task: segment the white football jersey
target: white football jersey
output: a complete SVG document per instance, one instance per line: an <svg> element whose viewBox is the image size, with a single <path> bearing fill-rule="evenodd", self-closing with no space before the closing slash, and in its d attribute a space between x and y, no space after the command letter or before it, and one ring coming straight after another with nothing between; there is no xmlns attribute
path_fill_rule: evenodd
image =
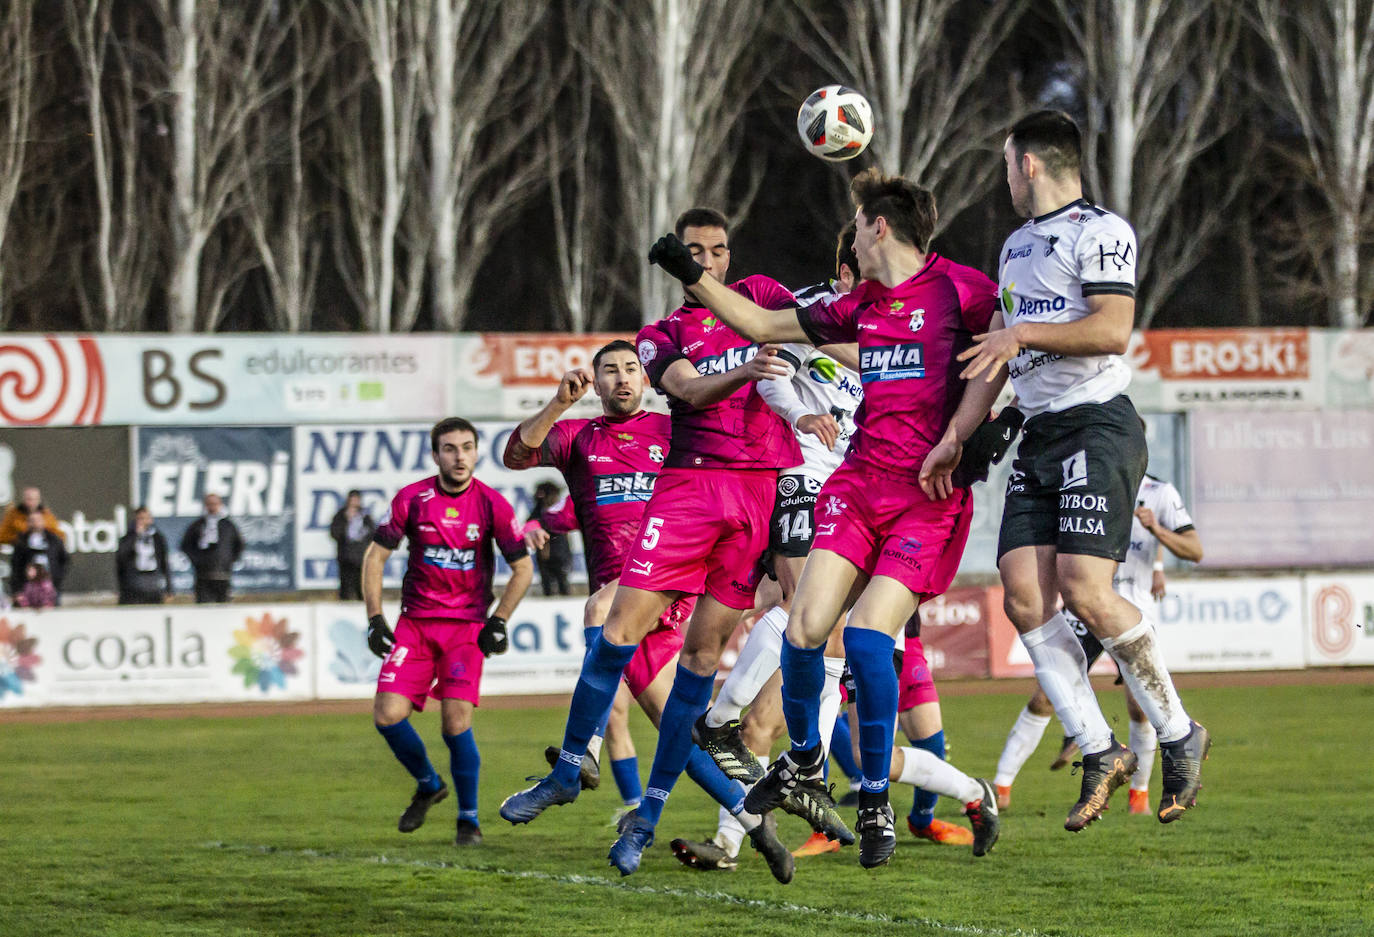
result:
<svg viewBox="0 0 1374 937"><path fill-rule="evenodd" d="M1059 323L1076 321L1089 314L1087 299L1094 295L1115 294L1135 297L1137 252L1135 232L1123 218L1081 199L1047 215L1030 219L1005 241L999 264L999 295L1007 328L1019 321ZM1103 403L1124 392L1132 378L1128 363L1119 355L1069 356L1024 348L1007 364L1020 409L1029 417L1046 412L1057 412L1085 403Z"/></svg>
<svg viewBox="0 0 1374 937"><path fill-rule="evenodd" d="M1155 621L1155 604L1151 591L1154 561L1157 554L1158 540L1133 516L1130 544L1125 561L1119 564L1113 582L1115 591L1136 606L1149 621ZM1175 532L1182 532L1194 527L1193 520L1183 504L1181 496L1172 484L1146 475L1142 481L1133 510L1137 507L1145 507L1153 511L1158 525Z"/></svg>
<svg viewBox="0 0 1374 937"><path fill-rule="evenodd" d="M842 461L855 426L853 417L863 399L862 381L858 373L840 364L811 345L802 343L787 343L780 346L779 356L790 369L790 380L761 381L756 385L762 398L792 426L802 451L803 465L784 470L779 474L802 474L820 481L827 479ZM830 413L840 425L840 434L832 451L813 435L796 431L796 420L805 415ZM800 305L809 305L822 299L832 300L839 295L826 285L816 285L795 293Z"/></svg>

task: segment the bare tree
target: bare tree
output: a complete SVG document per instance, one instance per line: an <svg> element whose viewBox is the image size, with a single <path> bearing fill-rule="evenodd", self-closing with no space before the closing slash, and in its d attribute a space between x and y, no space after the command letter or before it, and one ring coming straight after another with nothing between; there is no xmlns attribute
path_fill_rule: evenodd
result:
<svg viewBox="0 0 1374 937"><path fill-rule="evenodd" d="M1362 227L1374 178L1374 3L1369 0L1317 0L1301 4L1280 4L1274 0L1254 0L1256 24L1276 62L1273 99L1285 103L1287 115L1301 131L1314 187L1327 209L1325 246L1316 264L1328 297L1330 324L1348 328L1360 327L1369 316L1369 273L1361 278Z"/></svg>
<svg viewBox="0 0 1374 937"><path fill-rule="evenodd" d="M568 37L595 75L608 104L616 133L616 169L626 221L621 230L631 253L639 257L652 240L670 228L678 212L693 205L716 205L741 218L758 187L761 163L750 163L748 183L732 194L730 170L744 155L745 136L738 129L740 117L780 51L779 43L758 43L760 26L767 22L773 6L768 0L733 0L719 3L690 0L590 0L569 5ZM673 289L667 277L636 263L639 308L646 322L667 313Z"/></svg>
<svg viewBox="0 0 1374 937"><path fill-rule="evenodd" d="M36 51L33 40L33 21L34 3L30 0L10 0L0 7L0 250L4 247L10 212L19 191L20 179L23 172L31 118ZM0 268L0 323L6 320L7 299L3 273Z"/></svg>
<svg viewBox="0 0 1374 937"><path fill-rule="evenodd" d="M323 137L321 115L312 108L312 97L318 94L335 50L332 24L316 9L302 8L291 26L289 42L280 50L282 61L279 66L283 92L274 102L250 113L246 132L237 139L232 155L244 184L241 217L263 270L269 301L268 320L274 330L297 332L310 327L322 249L320 207L308 177L312 154L318 150Z"/></svg>
<svg viewBox="0 0 1374 937"><path fill-rule="evenodd" d="M343 0L331 6L346 36L360 42L365 54L366 80L360 87L340 89L331 109L331 141L337 156L334 169L342 223L347 227L335 231L335 258L346 286L361 311L365 330L386 332L407 328L414 320L422 294L423 267L428 248L425 225L411 221L406 251L398 241L408 216L423 215L423 206L410 205L422 181L414 158L420 144L420 125L427 33L433 17L429 0L398 3L393 0ZM394 305L399 300L401 314L395 316ZM398 276L397 263L406 264Z"/></svg>
<svg viewBox="0 0 1374 937"><path fill-rule="evenodd" d="M1204 253L1198 247L1210 241L1228 220L1228 209L1243 187L1246 168L1242 160L1217 171L1207 186L1207 198L1183 200L1181 196L1198 161L1234 127L1243 112L1233 99L1241 85L1230 67L1240 29L1239 2L1228 0L1202 4L1184 0L1055 0L1087 114L1083 128L1085 186L1091 195L1132 223L1137 233L1145 280L1138 305L1138 325L1147 328L1154 314Z"/></svg>
<svg viewBox="0 0 1374 937"><path fill-rule="evenodd" d="M567 103L545 126L549 196L553 217L554 246L559 278L552 296L560 311L559 327L578 333L607 329L616 296L615 289L618 279L606 274L615 246L608 209L615 194L610 183L612 155L605 142L594 138L593 112L599 101L595 81L588 67L579 67L567 92Z"/></svg>
<svg viewBox="0 0 1374 937"><path fill-rule="evenodd" d="M446 329L462 328L475 275L498 225L508 220L544 179L543 141L536 131L547 120L563 77L554 75L547 45L530 41L546 18L546 4L540 0L508 0L499 4L472 0L434 0L424 105L429 122L429 211L433 235L430 245L435 327Z"/></svg>
<svg viewBox="0 0 1374 937"><path fill-rule="evenodd" d="M132 16L123 22L123 39L112 19L112 4L103 0L65 0L63 8L68 39L76 58L84 94L86 129L91 151L90 176L95 191L95 243L91 251L73 256L83 272L73 279L87 328L119 332L140 328L157 272L159 233L163 230L156 191L145 165L140 109L147 105L131 57L134 51L129 38L135 33Z"/></svg>
<svg viewBox="0 0 1374 937"><path fill-rule="evenodd" d="M157 0L156 9L164 38L167 71L165 93L170 105L167 118L172 142L170 233L169 328L174 332L213 329L221 319L223 302L235 280L254 264L249 241L234 234L219 240L220 247L239 245L242 254L221 254L219 264L205 264L203 254L216 228L238 209L248 177L260 169L232 156L253 115L272 101L285 85L271 68L284 44L290 40L293 5L219 3L214 0Z"/></svg>
<svg viewBox="0 0 1374 937"><path fill-rule="evenodd" d="M1029 0L988 0L971 9L965 0L860 0L845 9L843 35L835 38L821 6L804 0L792 0L790 12L800 26L791 32L800 47L831 74L861 90L874 106L876 130L870 147L880 163L934 191L940 211L937 232L987 193L1000 177L1000 163L995 156L1016 103L1007 99L1007 82L998 83L995 66L998 52L1020 19ZM809 88L792 87L788 90L800 101ZM964 26L972 26L966 35L955 35Z"/></svg>

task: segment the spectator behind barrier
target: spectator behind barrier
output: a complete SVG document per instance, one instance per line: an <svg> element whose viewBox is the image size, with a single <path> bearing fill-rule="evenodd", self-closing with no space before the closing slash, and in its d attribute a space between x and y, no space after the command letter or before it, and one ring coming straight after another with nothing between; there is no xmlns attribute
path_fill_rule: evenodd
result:
<svg viewBox="0 0 1374 937"><path fill-rule="evenodd" d="M194 587L196 603L227 602L229 598L232 568L244 551L244 542L237 527L225 512L222 500L218 494L208 492L204 498L204 513L188 527L181 540L180 549L189 559L195 574Z"/></svg>
<svg viewBox="0 0 1374 937"><path fill-rule="evenodd" d="M116 576L119 595L119 605L163 603L171 590L170 572L167 557L167 543L163 534L156 528L150 511L143 505L135 510L133 521L128 531L119 541L115 557Z"/></svg>
<svg viewBox="0 0 1374 937"><path fill-rule="evenodd" d="M362 559L376 529L376 524L369 514L363 512L361 493L357 489L347 492L345 505L334 516L330 525L330 536L336 542L339 577L338 595L340 600L362 600L361 585Z"/></svg>
<svg viewBox="0 0 1374 937"><path fill-rule="evenodd" d="M28 515L27 531L14 542L14 551L11 561L10 593L16 602L29 580L29 567L37 565L45 568L54 591L54 604L60 603L60 595L68 564L68 553L62 537L45 526L51 513L35 510Z"/></svg>
<svg viewBox="0 0 1374 937"><path fill-rule="evenodd" d="M45 528L65 540L65 536L61 530L57 518L43 503L40 488L33 486L28 486L23 489L20 501L9 506L0 519L0 544L15 544L22 535L29 532L29 516L36 511L43 514Z"/></svg>
<svg viewBox="0 0 1374 937"><path fill-rule="evenodd" d="M546 544L537 550L535 554L542 589L545 596L569 594L568 570L571 564L571 550L567 537L561 534L551 534ZM546 481L536 485L530 520L542 522L544 513L559 507L563 494L561 487L552 482Z"/></svg>

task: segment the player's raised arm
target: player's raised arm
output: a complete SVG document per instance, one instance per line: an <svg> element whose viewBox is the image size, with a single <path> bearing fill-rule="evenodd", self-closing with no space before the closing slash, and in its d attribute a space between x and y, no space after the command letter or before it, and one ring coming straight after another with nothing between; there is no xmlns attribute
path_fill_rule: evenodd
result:
<svg viewBox="0 0 1374 937"><path fill-rule="evenodd" d="M593 377L585 368L575 368L565 373L553 398L536 413L522 421L510 436L503 454L503 464L510 469L529 468L539 464L539 451L554 425L570 407L585 395L592 386Z"/></svg>
<svg viewBox="0 0 1374 937"><path fill-rule="evenodd" d="M666 234L650 248L649 261L659 266L682 282L692 295L740 335L756 342L810 341L797 319L797 309L767 310L731 289L713 277L703 277L704 269L693 257L689 248L673 234Z"/></svg>
<svg viewBox="0 0 1374 937"><path fill-rule="evenodd" d="M1009 328L994 328L987 333L974 336L974 344L959 355L957 360L970 362L960 376L968 380L989 369L987 380L991 381L998 367L1011 360L1024 348L1067 356L1086 356L1123 354L1127 351L1134 320L1134 297L1116 294L1103 294L1086 297L1089 315L1070 322L1039 322L1019 321ZM1000 314L995 321L1000 324Z"/></svg>
<svg viewBox="0 0 1374 937"><path fill-rule="evenodd" d="M725 399L751 381L768 381L788 378L788 367L778 358L776 345L763 345L757 354L741 365L719 374L700 375L687 359L675 360L664 372L659 381L661 389L696 409L708 407Z"/></svg>

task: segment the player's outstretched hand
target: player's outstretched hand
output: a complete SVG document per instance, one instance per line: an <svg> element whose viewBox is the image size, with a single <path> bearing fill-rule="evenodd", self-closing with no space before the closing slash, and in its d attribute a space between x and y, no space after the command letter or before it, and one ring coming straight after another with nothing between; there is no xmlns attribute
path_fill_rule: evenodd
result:
<svg viewBox="0 0 1374 937"><path fill-rule="evenodd" d="M791 373L789 366L778 356L779 346L771 344L763 344L759 349L755 356L739 367L749 381L781 379L786 379Z"/></svg>
<svg viewBox="0 0 1374 937"><path fill-rule="evenodd" d="M699 282L705 270L692 256L689 248L680 241L676 234L666 234L651 246L648 256L649 263L657 265L689 287Z"/></svg>
<svg viewBox="0 0 1374 937"><path fill-rule="evenodd" d="M369 618L366 634L368 646L372 653L378 657L385 659L390 653L395 643L394 633L388 625L383 615L377 614Z"/></svg>
<svg viewBox="0 0 1374 937"><path fill-rule="evenodd" d="M970 362L960 374L961 378L970 380L986 370L985 380L990 383L995 380L1002 365L1014 358L1020 351L1020 345L1010 327L988 333L984 333L973 336L974 344L956 356L956 360Z"/></svg>
<svg viewBox="0 0 1374 937"><path fill-rule="evenodd" d="M838 422L832 414L805 414L796 421L797 430L814 436L826 445L828 449L833 450L838 439L841 428Z"/></svg>
<svg viewBox="0 0 1374 937"><path fill-rule="evenodd" d="M953 477L955 485L970 486L975 482L987 480L990 467L1003 459L1024 422L1024 416L1016 407L1004 407L995 420L986 421L973 432L963 446L963 454Z"/></svg>
<svg viewBox="0 0 1374 937"><path fill-rule="evenodd" d="M505 653L509 647L505 619L495 615L489 615L477 638L477 643L479 650L486 658L496 655Z"/></svg>
<svg viewBox="0 0 1374 937"><path fill-rule="evenodd" d="M556 395L556 399L560 405L569 406L582 398L593 385L593 377L590 372L583 368L575 368L563 374Z"/></svg>
<svg viewBox="0 0 1374 937"><path fill-rule="evenodd" d="M544 548L550 541L550 534L536 521L531 520L523 530L523 537L527 550L536 553Z"/></svg>

